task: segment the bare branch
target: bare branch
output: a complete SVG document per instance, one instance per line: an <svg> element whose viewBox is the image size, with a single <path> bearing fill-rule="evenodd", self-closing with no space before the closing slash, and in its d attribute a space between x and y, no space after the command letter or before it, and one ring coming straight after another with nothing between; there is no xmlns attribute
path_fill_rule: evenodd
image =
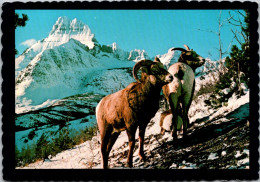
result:
<svg viewBox="0 0 260 182"><path fill-rule="evenodd" d="M241 46L242 44L240 40L239 40L235 32L231 29L231 30L234 35L236 39L239 43Z"/></svg>
<svg viewBox="0 0 260 182"><path fill-rule="evenodd" d="M239 19L235 19L234 16L228 21L231 25L243 27L243 23L244 25L243 21L240 21L242 20L238 17L240 16L236 17ZM231 13L229 12L230 17L231 15ZM235 22L231 22L230 20L234 21ZM236 22L240 24L233 23ZM239 13L242 15L240 11ZM236 13L238 13L237 11ZM245 17L245 16L244 15L244 17Z"/></svg>
<svg viewBox="0 0 260 182"><path fill-rule="evenodd" d="M240 25L235 24L230 21L228 21L228 23L234 26L240 26L238 27L242 26Z"/></svg>
<svg viewBox="0 0 260 182"><path fill-rule="evenodd" d="M236 22L240 22L234 18L233 19L234 15L233 17L229 11L230 18L231 16L232 18L231 19Z"/></svg>
<svg viewBox="0 0 260 182"><path fill-rule="evenodd" d="M197 30L206 32L211 33L217 34L218 36L218 32L215 32L211 30L207 30L197 29Z"/></svg>
<svg viewBox="0 0 260 182"><path fill-rule="evenodd" d="M224 20L223 20L220 26L221 28L223 25L226 21L228 22L234 17L230 17L228 18Z"/></svg>
<svg viewBox="0 0 260 182"><path fill-rule="evenodd" d="M236 12L243 16L243 17L247 17L246 16L242 14L238 9L237 11L234 12Z"/></svg>
<svg viewBox="0 0 260 182"><path fill-rule="evenodd" d="M242 38L243 37L245 42L247 42L248 41L246 37L243 32L238 32L241 36L242 34Z"/></svg>
<svg viewBox="0 0 260 182"><path fill-rule="evenodd" d="M231 46L235 37L235 35L230 42L228 47L227 48L225 52L223 52L223 54L227 54L229 49L230 49Z"/></svg>

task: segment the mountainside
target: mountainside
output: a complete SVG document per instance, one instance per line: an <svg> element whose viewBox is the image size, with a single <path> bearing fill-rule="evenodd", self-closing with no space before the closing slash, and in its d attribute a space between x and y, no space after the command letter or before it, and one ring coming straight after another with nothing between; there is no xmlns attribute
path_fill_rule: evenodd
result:
<svg viewBox="0 0 260 182"><path fill-rule="evenodd" d="M167 53L166 53L162 55L157 55L157 56L160 60L167 68L168 70L169 66L178 61L179 57L181 53L180 51L172 51L173 48L170 48Z"/></svg>
<svg viewBox="0 0 260 182"><path fill-rule="evenodd" d="M186 142L182 139L182 134L178 135L179 140L178 145L174 144L170 133L160 134L160 126L159 128L160 115L163 111L162 106L148 125L145 135L144 149L147 157L147 162L140 161L138 155L138 130L136 133L136 146L134 150L133 161L134 168L145 169L249 169L249 90L245 95L238 99L234 96L229 99L228 105L217 109L213 109L204 105L204 100L208 95L202 95L193 101L191 107L189 114L191 125L188 131L188 138ZM101 168L100 141L100 136L98 134L91 139L70 149L54 155L49 155L47 159L32 163L25 167L21 167L21 169L47 169L58 168L81 169ZM109 156L109 162L110 168L119 169L127 168L126 163L128 151L128 138L126 132L121 132Z"/></svg>
<svg viewBox="0 0 260 182"><path fill-rule="evenodd" d="M82 22L77 20L75 17L75 19L71 21L66 17L60 17L53 26L52 30L50 32L48 37L40 41L39 41L23 52L16 60L16 71L19 71L23 69L30 63L33 58L47 49L51 49L55 47L63 44L67 42L72 38L79 41L83 44L87 46L91 49L94 47L95 37L94 39L94 34L91 34L89 27Z"/></svg>
<svg viewBox="0 0 260 182"><path fill-rule="evenodd" d="M103 77L101 73L103 72L107 74L112 71L104 71L109 69L128 68L132 68L134 64L133 60L137 61L141 59L149 58L145 51L136 50L129 52L120 49L116 43L109 45L105 45L99 44L87 25L76 19L72 20L72 21L65 17L60 17L55 24L48 37L40 41L39 41L29 48L16 59L16 85L15 89L16 99L16 113L26 112L35 108L45 107L54 102L53 100L60 99L64 97L87 92L89 90L96 91L88 85L94 85L93 80L100 81L95 79L97 74L98 76ZM115 77L120 77L119 81L125 80L126 83L129 79L132 81L124 71L118 71L117 69ZM112 89L111 92L103 91L103 93L111 93ZM124 83L121 88L126 86ZM116 82L118 79L114 78Z"/></svg>

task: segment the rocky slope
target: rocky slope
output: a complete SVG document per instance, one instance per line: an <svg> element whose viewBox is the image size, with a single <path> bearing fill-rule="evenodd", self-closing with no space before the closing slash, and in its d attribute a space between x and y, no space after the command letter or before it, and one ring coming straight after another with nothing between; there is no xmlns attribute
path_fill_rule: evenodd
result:
<svg viewBox="0 0 260 182"><path fill-rule="evenodd" d="M189 116L191 119L191 126L188 130L188 138L184 142L180 134L178 143L174 143L170 134L161 135L159 125L160 114L164 109L160 109L148 125L145 136L145 143L144 147L147 158L145 162L139 160L138 153L138 138L136 144L133 161L134 161L134 168L161 169L249 169L249 91L247 94L238 99L235 96L230 99L228 105L216 110L205 107L203 103L203 96L196 99L192 104ZM49 156L49 159L33 163L23 168L35 169L64 168L101 168L101 162L99 136L98 135L89 140L69 150L64 151L54 156ZM116 142L110 154L109 164L111 168L125 168L128 150L128 139L126 133L122 132Z"/></svg>

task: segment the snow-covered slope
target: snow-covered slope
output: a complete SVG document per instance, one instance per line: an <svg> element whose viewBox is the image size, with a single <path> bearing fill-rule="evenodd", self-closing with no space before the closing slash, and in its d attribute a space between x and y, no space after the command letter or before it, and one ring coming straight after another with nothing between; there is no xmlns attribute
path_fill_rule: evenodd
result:
<svg viewBox="0 0 260 182"><path fill-rule="evenodd" d="M178 61L179 57L181 53L180 51L172 51L173 48L170 48L166 54L161 55L157 55L157 56L160 60L167 68L168 70L169 66L170 66Z"/></svg>
<svg viewBox="0 0 260 182"><path fill-rule="evenodd" d="M129 52L120 49L116 43L109 45L102 45L95 39L88 26L76 19L70 20L66 17L60 17L54 25L48 37L36 43L19 56L16 60L16 85L15 89L16 99L16 113L28 111L34 108L46 107L55 100L68 96L83 93L87 91L96 91L104 93L111 93L106 90L111 90L113 84L109 84L104 81L102 73L106 73L106 82L111 78L115 82L122 82L121 88L133 81L125 71L114 70L114 74L110 69L127 68L132 68L135 63L131 60L137 61L148 57L144 51L136 50ZM92 85L101 85L104 84L111 88L100 87L95 89ZM99 77L102 84L93 82L99 81ZM109 69L110 71L105 71Z"/></svg>
<svg viewBox="0 0 260 182"><path fill-rule="evenodd" d="M136 62L138 62L140 60L146 59L150 59L150 58L145 50L142 50L137 49L130 51L130 53L128 59L129 60Z"/></svg>
<svg viewBox="0 0 260 182"><path fill-rule="evenodd" d="M91 33L91 31L87 25L86 25L82 22L76 19L76 18L71 21L66 17L59 17L55 24L54 24L52 29L50 32L48 37L36 43L29 48L16 59L16 71L19 71L23 69L30 63L33 58L40 54L47 49L51 49L55 47L63 44L67 42L72 38L79 41L83 44L87 46L91 49L94 47L94 40L95 42L94 34Z"/></svg>
<svg viewBox="0 0 260 182"><path fill-rule="evenodd" d="M136 145L133 157L133 162L134 168L145 169L249 169L249 128L248 124L249 114L249 91L247 94L238 99L231 98L228 105L218 110L210 109L206 107L202 107L204 99L203 97L199 98L197 102L193 102L190 114L192 125L188 130L188 142L184 142L180 134L178 146L173 145L172 141L172 137L170 133L166 133L164 136L160 135L160 126L159 128L160 115L163 111L159 110L149 124L146 130L145 137L144 148L147 158L146 162L140 161L138 155L138 132L136 132ZM71 149L62 152L54 156L49 156L50 158L46 160L33 163L25 167L21 167L21 169L50 169L54 168L73 169L79 169L102 168L101 161L99 134L90 140L83 143ZM109 164L111 168L118 169L127 168L125 166L127 158L128 148L128 138L126 132L122 132L119 136L109 155Z"/></svg>

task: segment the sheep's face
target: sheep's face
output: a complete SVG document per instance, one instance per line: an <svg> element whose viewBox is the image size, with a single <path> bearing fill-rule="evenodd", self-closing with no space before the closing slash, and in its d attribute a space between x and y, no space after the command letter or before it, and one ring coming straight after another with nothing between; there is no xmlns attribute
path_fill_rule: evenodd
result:
<svg viewBox="0 0 260 182"><path fill-rule="evenodd" d="M164 85L169 83L173 80L173 76L166 70L164 68L163 64L160 62L153 62L155 63L151 65L150 68L148 75L149 75L151 83L155 85Z"/></svg>
<svg viewBox="0 0 260 182"><path fill-rule="evenodd" d="M182 56L181 54L183 62L190 66L191 68L195 70L197 68L201 66L205 63L205 59L199 55L194 51L192 50L190 50L186 52L182 52Z"/></svg>

